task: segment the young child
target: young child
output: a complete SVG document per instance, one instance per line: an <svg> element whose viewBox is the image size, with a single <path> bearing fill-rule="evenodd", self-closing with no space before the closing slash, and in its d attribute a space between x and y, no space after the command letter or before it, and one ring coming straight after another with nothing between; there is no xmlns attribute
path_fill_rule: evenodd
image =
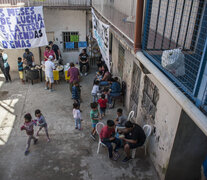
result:
<svg viewBox="0 0 207 180"><path fill-rule="evenodd" d="M100 99L98 101L99 107L100 105L100 111L101 117L102 119L105 115L105 113L107 105L108 100L105 98L105 94L102 94Z"/></svg>
<svg viewBox="0 0 207 180"><path fill-rule="evenodd" d="M93 102L97 102L98 98L97 94L99 91L99 81L96 80L94 83L91 93L91 94L93 98Z"/></svg>
<svg viewBox="0 0 207 180"><path fill-rule="evenodd" d="M96 80L101 81L103 77L102 75L103 73L101 70L97 72L96 75Z"/></svg>
<svg viewBox="0 0 207 180"><path fill-rule="evenodd" d="M4 69L5 73L6 82L10 81L11 83L11 77L9 71L10 71L10 67L7 60L8 60L8 55L7 54L3 54L4 65Z"/></svg>
<svg viewBox="0 0 207 180"><path fill-rule="evenodd" d="M73 116L75 120L75 129L82 130L81 125L81 119L82 121L81 117L81 113L79 108L79 104L78 103L74 103L73 106Z"/></svg>
<svg viewBox="0 0 207 180"><path fill-rule="evenodd" d="M36 136L39 136L39 133L42 129L43 127L45 130L45 131L47 138L47 142L51 141L50 140L48 132L47 124L45 119L40 110L38 109L36 110L35 111L35 116L37 119L36 120L38 124L39 128L39 129L36 134Z"/></svg>
<svg viewBox="0 0 207 180"><path fill-rule="evenodd" d="M118 110L117 108L117 119L116 117L115 122L116 126L121 127L125 127L125 122L126 124L127 118L123 115L123 111L120 107Z"/></svg>
<svg viewBox="0 0 207 180"><path fill-rule="evenodd" d="M24 117L25 122L23 126L21 127L21 131L24 130L25 130L27 135L28 135L27 147L26 148L25 155L28 155L31 141L32 139L34 140L34 144L36 144L38 140L38 139L34 137L34 131L33 126L36 125L35 121L32 121L32 117L30 113L27 113Z"/></svg>
<svg viewBox="0 0 207 180"><path fill-rule="evenodd" d="M18 57L18 68L20 80L21 80L24 85L24 81L23 70L23 65L22 58L20 57Z"/></svg>
<svg viewBox="0 0 207 180"><path fill-rule="evenodd" d="M79 90L80 92L80 87L78 81L74 81L72 89L72 98L75 102L76 104L77 102L80 108L80 94Z"/></svg>
<svg viewBox="0 0 207 180"><path fill-rule="evenodd" d="M98 105L96 102L94 102L92 103L91 104L90 119L91 119L92 127L91 137L94 141L95 140L96 128L96 124L97 124L99 120L99 116Z"/></svg>

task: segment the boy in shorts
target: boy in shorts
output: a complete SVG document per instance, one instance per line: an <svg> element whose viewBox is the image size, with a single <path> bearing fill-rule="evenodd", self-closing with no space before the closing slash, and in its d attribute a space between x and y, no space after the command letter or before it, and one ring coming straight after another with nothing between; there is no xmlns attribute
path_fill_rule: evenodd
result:
<svg viewBox="0 0 207 180"><path fill-rule="evenodd" d="M23 62L21 57L18 57L18 68L20 80L21 80L24 85L24 79L23 66Z"/></svg>
<svg viewBox="0 0 207 180"><path fill-rule="evenodd" d="M45 73L46 83L45 90L49 90L50 88L51 93L53 91L52 86L52 85L54 82L53 70L55 69L55 65L54 64L51 60L53 59L53 56L49 56L48 60L45 62ZM49 87L48 86L49 83Z"/></svg>
<svg viewBox="0 0 207 180"><path fill-rule="evenodd" d="M92 103L91 104L90 119L91 119L92 127L91 137L94 141L95 139L96 129L96 125L98 122L100 118L99 117L98 104L95 102L94 102Z"/></svg>

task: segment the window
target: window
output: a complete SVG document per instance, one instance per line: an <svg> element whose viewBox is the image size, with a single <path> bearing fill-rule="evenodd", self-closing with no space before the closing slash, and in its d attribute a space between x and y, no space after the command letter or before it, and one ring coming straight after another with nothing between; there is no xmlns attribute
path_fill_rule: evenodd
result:
<svg viewBox="0 0 207 180"><path fill-rule="evenodd" d="M79 50L78 46L79 38L79 33L77 32L63 32L63 49L65 52L70 51ZM73 43L74 43L74 47L73 44L71 47L71 44L69 44L69 47L67 43Z"/></svg>
<svg viewBox="0 0 207 180"><path fill-rule="evenodd" d="M150 79L146 76L145 75L144 84L143 95L142 104L142 108L145 121L150 121L152 125L153 124L155 123L154 120L155 118L156 106L159 99L159 94L158 89Z"/></svg>
<svg viewBox="0 0 207 180"><path fill-rule="evenodd" d="M118 68L120 77L124 76L123 75L123 68L125 56L125 49L119 44L118 59Z"/></svg>
<svg viewBox="0 0 207 180"><path fill-rule="evenodd" d="M134 63L133 67L132 82L131 90L130 103L131 111L132 109L135 113L134 116L136 119L137 115L137 112L139 97L140 82L141 78L141 71L139 67Z"/></svg>

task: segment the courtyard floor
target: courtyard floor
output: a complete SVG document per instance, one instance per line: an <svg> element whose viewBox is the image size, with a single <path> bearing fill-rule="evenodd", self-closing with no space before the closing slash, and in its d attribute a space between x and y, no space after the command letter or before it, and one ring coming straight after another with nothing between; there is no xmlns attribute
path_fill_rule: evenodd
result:
<svg viewBox="0 0 207 180"><path fill-rule="evenodd" d="M121 158L116 162L108 160L107 151L105 148L101 148L100 153L96 153L98 141L94 142L90 137L91 125L89 117L90 105L92 98L90 94L92 86L92 81L94 77L94 73L90 73L87 77L84 77L81 83L82 89L82 96L83 102L81 105L83 120L83 130L79 131L75 130L72 114L72 104L73 104L67 83L63 81L54 87L56 91L52 92L44 90L44 82L39 82L32 85L29 83L22 85L18 78L18 73L11 73L13 83L4 83L4 79L2 74L0 74L0 180L77 180L81 179L86 180L136 180L158 180L157 175L149 158L144 156L142 148L136 152L136 158L127 163L123 164L121 160L124 158L124 152L120 150ZM40 132L39 140L37 145L31 144L29 156L24 155L27 139L26 133L19 130L24 121L23 117L25 113L31 113L33 117L35 109L40 109L45 117L48 124L51 142L47 143L44 131ZM107 116L102 120L105 124L107 119L114 119L116 116L116 108L120 106L117 104L115 109L107 110ZM34 130L37 131L37 126Z"/></svg>

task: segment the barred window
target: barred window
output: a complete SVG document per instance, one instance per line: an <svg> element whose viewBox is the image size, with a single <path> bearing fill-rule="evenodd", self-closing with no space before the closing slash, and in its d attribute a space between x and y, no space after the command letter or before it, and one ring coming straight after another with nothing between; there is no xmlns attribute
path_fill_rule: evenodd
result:
<svg viewBox="0 0 207 180"><path fill-rule="evenodd" d="M78 46L79 38L79 32L65 32L61 33L63 34L63 49L65 52L70 51L74 51L79 50ZM66 44L68 43L72 43L70 45L73 43L74 43L74 47L70 47Z"/></svg>

